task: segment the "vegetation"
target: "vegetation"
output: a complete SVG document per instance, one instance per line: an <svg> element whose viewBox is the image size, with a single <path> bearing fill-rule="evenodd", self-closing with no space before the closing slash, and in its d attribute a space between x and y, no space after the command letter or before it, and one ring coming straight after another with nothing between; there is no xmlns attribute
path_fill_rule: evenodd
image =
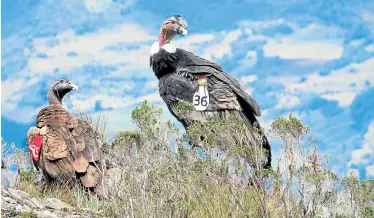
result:
<svg viewBox="0 0 374 218"><path fill-rule="evenodd" d="M77 208L91 211L97 217L107 216L112 217L337 217L374 217L374 180L360 181L353 173L341 178L330 169L328 157L318 154L317 138L308 136L309 127L304 126L301 121L291 115L287 118L279 117L272 123L269 136L279 138L281 142L281 155L274 170L262 170L264 151L258 146L250 146L243 136L248 133L244 125L233 117L221 118L209 118L192 126L187 132L190 143L197 146L187 146L187 134L181 134L172 122L163 120L160 108L146 102L132 111L132 119L138 128L134 131L120 132L111 144L105 144L105 152L101 171L104 175L101 189L103 197L88 194L79 187L68 187L61 185L41 186L37 175L32 171L28 171L30 162L27 153L2 142L2 151L8 149L7 169L12 161L17 166L17 179L12 185L37 197L59 197ZM106 124L96 123L99 137L103 137ZM189 105L180 105L179 110L190 109ZM261 136L257 142L261 143Z"/></svg>

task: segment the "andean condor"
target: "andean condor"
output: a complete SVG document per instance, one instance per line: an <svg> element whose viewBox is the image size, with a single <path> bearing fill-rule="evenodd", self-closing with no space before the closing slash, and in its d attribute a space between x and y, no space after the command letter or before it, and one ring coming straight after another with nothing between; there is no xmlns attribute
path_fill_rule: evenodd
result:
<svg viewBox="0 0 374 218"><path fill-rule="evenodd" d="M85 187L90 188L97 186L100 181L101 175L97 167L101 158L101 150L100 152L101 142L97 137L94 128L92 124L69 113L62 104L63 97L72 90L79 88L69 81L64 79L61 79L53 82L49 88L47 96L49 105L40 110L36 116L36 126L29 128L27 135L27 142L33 162L37 170L41 169L44 176L48 182L56 181L61 183L68 184L79 179Z"/></svg>
<svg viewBox="0 0 374 218"><path fill-rule="evenodd" d="M247 138L250 145L255 144L254 122L257 122L256 116L261 116L261 111L259 105L246 93L245 89L235 78L223 71L221 66L180 48L175 48L170 42L176 34L187 35L187 24L182 15L177 15L169 18L164 21L161 27L158 41L153 44L151 48L150 65L159 81L159 93L163 100L167 105L169 110L177 120L181 122L186 129L196 121L200 120L207 116L215 116L224 117L228 114L232 115L244 121L249 132ZM193 116L185 116L176 110L176 105L183 101L193 103L196 110ZM262 137L262 146L266 150L268 155L263 164L264 168L271 168L271 147L265 135L261 133ZM200 96L195 95L200 92Z"/></svg>

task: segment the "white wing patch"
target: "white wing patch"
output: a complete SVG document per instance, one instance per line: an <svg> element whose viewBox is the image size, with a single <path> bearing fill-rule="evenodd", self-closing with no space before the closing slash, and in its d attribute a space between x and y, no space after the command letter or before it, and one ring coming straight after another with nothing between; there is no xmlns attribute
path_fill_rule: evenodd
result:
<svg viewBox="0 0 374 218"><path fill-rule="evenodd" d="M176 49L172 44L168 43L166 44L165 44L160 48L162 48L168 52L169 53L175 53L176 51ZM151 51L150 54L153 55L159 52L160 49L159 44L158 42L154 42L151 47Z"/></svg>

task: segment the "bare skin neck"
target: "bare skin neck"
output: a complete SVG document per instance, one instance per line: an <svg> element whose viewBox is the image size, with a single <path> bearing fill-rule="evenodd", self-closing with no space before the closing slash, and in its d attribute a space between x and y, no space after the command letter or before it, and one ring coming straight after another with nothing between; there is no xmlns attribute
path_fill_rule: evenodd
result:
<svg viewBox="0 0 374 218"><path fill-rule="evenodd" d="M171 31L164 28L162 28L160 32L158 40L159 45L160 49L163 45L170 43L172 39L173 39L176 34Z"/></svg>

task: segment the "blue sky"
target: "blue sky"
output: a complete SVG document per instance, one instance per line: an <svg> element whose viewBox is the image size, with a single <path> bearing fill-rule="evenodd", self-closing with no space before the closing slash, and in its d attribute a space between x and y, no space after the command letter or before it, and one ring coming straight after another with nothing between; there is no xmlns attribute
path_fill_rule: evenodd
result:
<svg viewBox="0 0 374 218"><path fill-rule="evenodd" d="M78 110L91 113L95 117L105 113L109 121L109 132L135 128L130 119L131 110L145 99L166 109L158 94L157 80L148 64L150 46L156 40L160 26L164 19L175 14L183 14L189 25L189 36L178 37L173 41L173 45L186 49L222 65L226 71L241 81L251 96L258 102L262 109L261 123L267 130L275 117L287 115L291 112L312 128L312 135L318 136L320 152L332 155L331 166L342 175L353 169L362 178L374 178L374 5L371 0L347 1L290 0L286 2L278 0L216 1L193 0L189 1L103 0L70 1L2 0L2 55L1 134L7 142L14 142L20 147L24 147L27 129L33 124L36 112L47 104L46 93L49 82L59 78L68 78L80 87L79 91L70 93L63 102L71 111ZM279 151L279 145L272 139L275 156ZM170 115L165 109L165 115L171 119Z"/></svg>

